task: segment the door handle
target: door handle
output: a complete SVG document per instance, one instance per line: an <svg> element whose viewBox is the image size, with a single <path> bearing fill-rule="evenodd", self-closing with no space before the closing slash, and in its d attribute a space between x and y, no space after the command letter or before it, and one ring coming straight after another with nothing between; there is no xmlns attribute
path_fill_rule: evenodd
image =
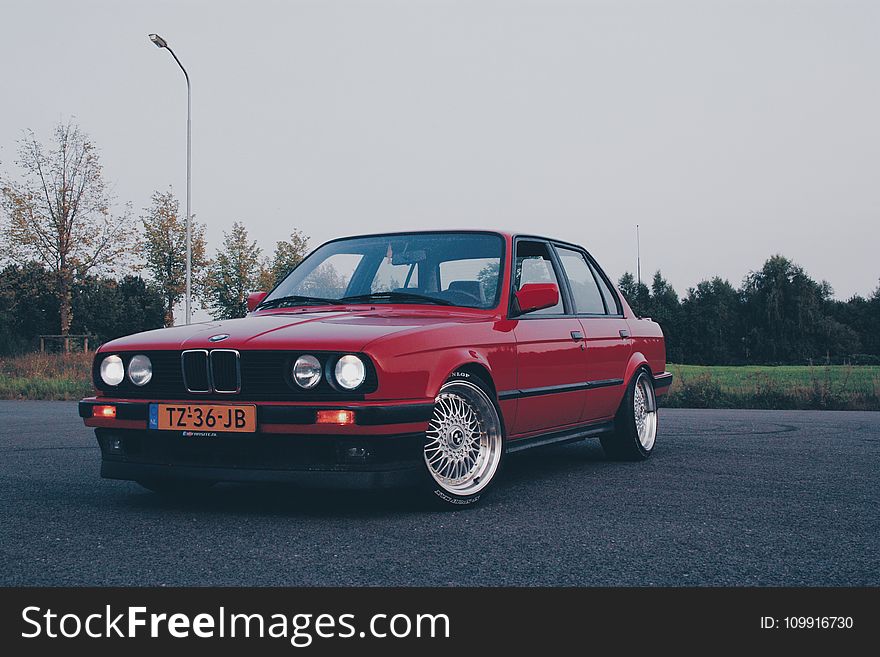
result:
<svg viewBox="0 0 880 657"><path fill-rule="evenodd" d="M580 331L571 331L570 335L571 335L572 340L579 341L584 339L583 333Z"/></svg>
<svg viewBox="0 0 880 657"><path fill-rule="evenodd" d="M629 338L630 336L630 331L627 329L621 329L620 328L619 333L620 338Z"/></svg>

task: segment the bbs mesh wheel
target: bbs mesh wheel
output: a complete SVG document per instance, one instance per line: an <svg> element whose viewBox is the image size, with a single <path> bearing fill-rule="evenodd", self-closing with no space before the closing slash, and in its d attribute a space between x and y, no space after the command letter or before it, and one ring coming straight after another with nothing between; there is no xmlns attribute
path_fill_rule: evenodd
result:
<svg viewBox="0 0 880 657"><path fill-rule="evenodd" d="M424 450L425 484L434 501L447 508L458 508L477 502L495 480L498 474L504 453L504 442L501 421L490 391L486 385L476 377L460 371L442 386L435 400L434 411L427 428Z"/></svg>

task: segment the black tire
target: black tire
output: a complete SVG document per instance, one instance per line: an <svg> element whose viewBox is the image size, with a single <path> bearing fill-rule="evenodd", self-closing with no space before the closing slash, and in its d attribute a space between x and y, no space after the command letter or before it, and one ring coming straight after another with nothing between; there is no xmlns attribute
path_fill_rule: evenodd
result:
<svg viewBox="0 0 880 657"><path fill-rule="evenodd" d="M653 386L653 379L649 371L640 368L632 377L615 418L615 428L613 432L603 434L600 439L604 452L609 459L624 461L641 461L650 457L655 447L658 424L657 404ZM653 423L653 427L648 433L652 434L649 441L645 431L641 432L636 420L637 408L640 404L639 395L644 399L649 410L642 419L645 423Z"/></svg>
<svg viewBox="0 0 880 657"><path fill-rule="evenodd" d="M479 377L467 372L455 372L442 386L435 401L435 410L426 433L421 484L424 499L433 507L448 510L471 507L486 495L498 480L506 451L503 424L494 393L489 385ZM444 477L444 473L464 472L460 478ZM462 410L457 414L453 412L457 406ZM463 420L472 417L472 421Z"/></svg>
<svg viewBox="0 0 880 657"><path fill-rule="evenodd" d="M197 494L211 488L216 482L205 480L185 480L163 479L147 479L136 481L139 485L151 491L166 497L185 497Z"/></svg>

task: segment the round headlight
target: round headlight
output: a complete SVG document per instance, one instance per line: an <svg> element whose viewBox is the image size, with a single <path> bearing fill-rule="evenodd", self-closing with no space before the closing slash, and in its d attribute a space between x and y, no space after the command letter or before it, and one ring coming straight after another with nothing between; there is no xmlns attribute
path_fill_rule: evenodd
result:
<svg viewBox="0 0 880 657"><path fill-rule="evenodd" d="M302 388L306 389L310 389L316 386L320 382L322 374L322 368L319 360L315 357L311 355L302 355L295 361L292 372L293 378L296 384Z"/></svg>
<svg viewBox="0 0 880 657"><path fill-rule="evenodd" d="M129 363L128 368L128 376L132 383L138 386L146 385L151 379L152 375L152 365L150 359L146 355L138 354L133 357Z"/></svg>
<svg viewBox="0 0 880 657"><path fill-rule="evenodd" d="M122 359L117 355L110 355L101 362L100 369L100 373L102 381L110 386L117 386L124 380L124 368Z"/></svg>
<svg viewBox="0 0 880 657"><path fill-rule="evenodd" d="M338 385L347 390L353 390L362 384L366 377L366 369L362 360L357 356L350 354L341 357L337 362L334 371L336 381Z"/></svg>

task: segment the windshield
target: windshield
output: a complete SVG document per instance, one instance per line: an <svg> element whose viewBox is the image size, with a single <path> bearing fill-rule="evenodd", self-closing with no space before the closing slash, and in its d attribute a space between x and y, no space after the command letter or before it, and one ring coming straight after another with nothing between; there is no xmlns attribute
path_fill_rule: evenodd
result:
<svg viewBox="0 0 880 657"><path fill-rule="evenodd" d="M503 250L503 240L499 235L476 233L418 233L354 238L331 242L320 247L291 272L260 305L266 307L341 302L392 303L428 303L476 308L491 308L497 305L500 290L499 274Z"/></svg>

